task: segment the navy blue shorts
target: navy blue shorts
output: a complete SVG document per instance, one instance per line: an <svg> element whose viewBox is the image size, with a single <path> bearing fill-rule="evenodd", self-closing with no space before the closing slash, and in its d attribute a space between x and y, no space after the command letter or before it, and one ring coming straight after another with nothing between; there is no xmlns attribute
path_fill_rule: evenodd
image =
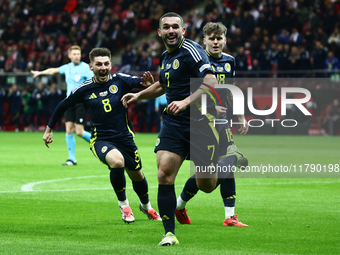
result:
<svg viewBox="0 0 340 255"><path fill-rule="evenodd" d="M125 166L128 170L133 171L137 171L141 169L142 168L142 164L138 149L134 142L132 138L128 140L124 140L123 142L111 141L99 140L91 141L90 148L95 156L101 161L105 164L107 165L105 158L108 152L112 150L112 149L116 149L123 155L125 163Z"/></svg>
<svg viewBox="0 0 340 255"><path fill-rule="evenodd" d="M227 153L227 147L235 143L234 142L234 141L232 133L230 128L229 123L225 123L227 124L220 125L220 124L215 126L219 134L219 156L225 156Z"/></svg>
<svg viewBox="0 0 340 255"><path fill-rule="evenodd" d="M82 103L78 103L73 107L68 108L65 112L64 114L65 118L65 122L73 122L77 124L85 125L87 120L87 113L85 108L83 104Z"/></svg>
<svg viewBox="0 0 340 255"><path fill-rule="evenodd" d="M169 124L167 121L164 121L163 125L156 142L155 151L162 150L169 151L178 154L182 156L187 160L191 160L197 165L210 165L211 163L216 164L218 159L218 134L216 130L212 125L212 123L205 122L197 123L193 126L189 127L180 127Z"/></svg>

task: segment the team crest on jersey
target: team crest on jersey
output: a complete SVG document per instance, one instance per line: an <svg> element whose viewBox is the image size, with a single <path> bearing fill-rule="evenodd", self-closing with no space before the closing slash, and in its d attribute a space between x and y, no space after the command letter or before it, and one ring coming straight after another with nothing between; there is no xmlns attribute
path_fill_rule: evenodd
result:
<svg viewBox="0 0 340 255"><path fill-rule="evenodd" d="M108 147L107 146L103 146L101 150L102 153L105 153L107 151Z"/></svg>
<svg viewBox="0 0 340 255"><path fill-rule="evenodd" d="M81 77L79 74L77 74L74 76L74 80L77 82L79 82Z"/></svg>
<svg viewBox="0 0 340 255"><path fill-rule="evenodd" d="M232 71L231 70L231 65L228 63L226 63L225 66L225 70L228 72Z"/></svg>
<svg viewBox="0 0 340 255"><path fill-rule="evenodd" d="M176 70L179 66L180 65L178 60L176 58L173 63L173 69Z"/></svg>
<svg viewBox="0 0 340 255"><path fill-rule="evenodd" d="M157 147L160 143L160 138L157 138L156 143L156 145Z"/></svg>
<svg viewBox="0 0 340 255"><path fill-rule="evenodd" d="M171 64L167 64L166 67L166 69L170 69L171 68Z"/></svg>
<svg viewBox="0 0 340 255"><path fill-rule="evenodd" d="M110 93L114 94L118 92L118 87L115 85L111 85L109 88Z"/></svg>
<svg viewBox="0 0 340 255"><path fill-rule="evenodd" d="M217 71L222 72L223 71L223 67L217 67Z"/></svg>
<svg viewBox="0 0 340 255"><path fill-rule="evenodd" d="M102 97L106 96L108 93L107 91L103 91L105 92L101 92L98 94Z"/></svg>

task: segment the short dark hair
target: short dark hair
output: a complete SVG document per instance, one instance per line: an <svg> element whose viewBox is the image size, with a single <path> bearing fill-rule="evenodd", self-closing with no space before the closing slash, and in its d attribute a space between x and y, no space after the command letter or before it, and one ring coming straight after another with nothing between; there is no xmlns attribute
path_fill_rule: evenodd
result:
<svg viewBox="0 0 340 255"><path fill-rule="evenodd" d="M89 56L91 63L93 62L95 57L102 56L108 56L110 60L111 58L111 53L109 49L103 47L101 48L96 48L92 49L90 53L89 52Z"/></svg>
<svg viewBox="0 0 340 255"><path fill-rule="evenodd" d="M227 29L221 22L209 22L203 27L203 31L204 37L207 36L212 35L210 34L214 33L214 35L225 35L226 37Z"/></svg>
<svg viewBox="0 0 340 255"><path fill-rule="evenodd" d="M159 28L161 28L161 22L163 18L168 17L176 17L180 18L181 22L181 24L182 28L184 24L183 22L183 18L178 14L173 12L169 12L165 14L159 19Z"/></svg>

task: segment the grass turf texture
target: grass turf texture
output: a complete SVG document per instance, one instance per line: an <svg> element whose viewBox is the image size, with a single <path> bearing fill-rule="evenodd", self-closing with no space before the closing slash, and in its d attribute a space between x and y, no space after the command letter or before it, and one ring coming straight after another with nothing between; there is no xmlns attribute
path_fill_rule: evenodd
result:
<svg viewBox="0 0 340 255"><path fill-rule="evenodd" d="M53 142L50 149L46 148L42 140L42 133L22 133L0 132L0 254L171 254L340 254L339 242L340 180L336 178L320 179L273 178L237 179L237 193L236 212L240 220L250 226L246 228L223 227L224 210L218 189L209 195L201 192L186 206L193 225L181 225L176 222L176 233L181 245L170 247L156 246L162 237L163 228L161 222L151 222L138 210L138 199L131 187L131 183L128 178L127 194L137 222L125 225L121 219L116 197L109 182L109 170L93 156L86 142L77 137L77 166L59 166L67 157L65 141L65 133L55 133ZM312 163L327 164L339 164L339 151L340 137L274 136L238 136L235 139L239 149L248 156L251 165L269 164L280 165ZM150 203L157 209L157 174L155 155L153 151L156 134L136 134L136 140L143 163L143 169L149 184ZM189 162L185 162L176 179L176 193L178 197L189 174ZM33 186L26 185L34 182Z"/></svg>

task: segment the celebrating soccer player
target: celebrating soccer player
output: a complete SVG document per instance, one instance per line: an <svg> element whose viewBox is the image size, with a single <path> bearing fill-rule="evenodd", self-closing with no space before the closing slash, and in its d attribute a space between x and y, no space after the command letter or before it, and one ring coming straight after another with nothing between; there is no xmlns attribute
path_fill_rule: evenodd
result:
<svg viewBox="0 0 340 255"><path fill-rule="evenodd" d="M222 52L223 48L226 44L226 36L227 28L220 22L216 23L210 22L203 27L204 38L203 41L206 46L206 52L209 58L219 84L223 84L234 83L235 75L235 61L234 57ZM229 123L222 125L217 125L217 129L219 133L219 164L223 166L230 166L234 165L238 167L247 167L248 161L238 149L235 144L230 128ZM225 208L225 219L222 226L228 226L247 227L247 225L240 222L235 214L235 209L236 191L234 173L231 171L229 176L220 183L220 191ZM175 212L177 220L183 224L191 224L191 220L187 214L186 204L198 191L195 178L190 177L186 183L181 194L178 198ZM233 106L232 95L228 89L216 89L225 107L227 107L227 100L229 106ZM249 128L243 116L238 116L241 127L239 130L241 134L246 134ZM226 117L224 112L227 108L218 107L218 112Z"/></svg>
<svg viewBox="0 0 340 255"><path fill-rule="evenodd" d="M166 246L180 243L175 235L175 220L176 198L174 186L175 179L180 167L185 159L190 159L198 166L205 166L216 165L218 158L217 153L213 153L214 149L218 149L218 141L215 136L217 132L208 118L199 112L198 100L207 88L213 89L217 81L207 55L202 47L196 43L183 37L185 30L182 17L175 13L167 13L160 18L159 24L158 35L162 38L166 48L160 59L161 68L159 81L148 88L136 94L128 93L121 99L125 105L136 100L154 98L166 93L168 105L163 114L163 125L156 142L155 152L157 153L158 179L159 184L158 191L158 204L165 231L165 235L159 245ZM199 172L195 175L198 188L205 192L210 192L216 188L218 177L215 172L207 177L206 173ZM190 78L203 78L203 84L198 84L191 95ZM191 153L195 150L200 153Z"/></svg>
<svg viewBox="0 0 340 255"><path fill-rule="evenodd" d="M69 48L68 53L68 57L70 58L71 62L56 68L49 68L43 71L31 71L34 78L40 75L52 75L58 73L65 74L65 79L67 86L67 97L74 88L80 84L93 76L93 72L89 69L89 65L86 63L81 61L81 47L74 45ZM69 108L65 113L66 141L69 156L66 162L61 165L69 166L76 165L77 163L75 154L76 142L74 134L74 128L77 135L81 137L88 142L90 142L91 134L83 129L87 118L87 114L82 103L76 105Z"/></svg>
<svg viewBox="0 0 340 255"><path fill-rule="evenodd" d="M138 149L134 142L134 137L133 128L130 122L127 118L127 111L120 101L122 96L134 88L142 88L153 83L153 76L148 72L144 73L143 77L141 78L124 74L117 74L111 75L110 71L112 67L111 58L111 52L105 48L94 48L90 53L90 68L94 73L94 77L84 82L72 90L66 99L61 102L56 109L51 118L46 129L43 139L47 147L52 142L53 128L56 123L67 109L79 103L83 103L88 113L93 124L93 130L90 143L90 147L94 155L110 168L110 180L113 188L117 196L122 218L127 223L134 222L135 218L132 212L125 192L126 184L124 168L132 181L133 188L140 199L140 210L147 215L150 220L161 220L158 213L151 206L148 195L148 187L146 179L141 170L142 164Z"/></svg>

